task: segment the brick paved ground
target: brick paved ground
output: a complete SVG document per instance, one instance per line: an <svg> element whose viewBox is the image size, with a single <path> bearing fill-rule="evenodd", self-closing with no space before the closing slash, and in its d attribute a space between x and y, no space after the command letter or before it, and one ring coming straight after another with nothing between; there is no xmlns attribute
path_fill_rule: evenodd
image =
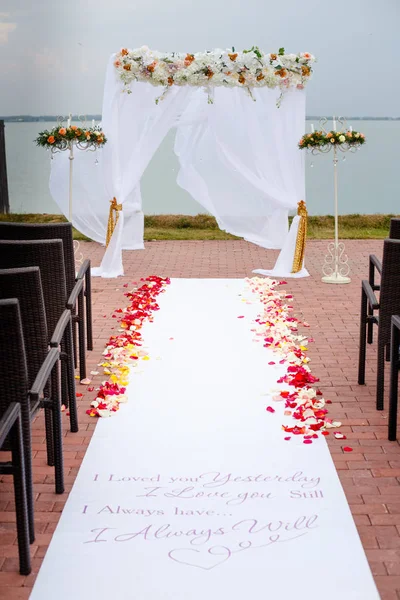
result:
<svg viewBox="0 0 400 600"><path fill-rule="evenodd" d="M400 600L400 448L398 442L387 442L387 412L377 412L374 407L375 349L368 348L367 386L357 386L358 319L361 277L366 277L369 253L381 254L382 243L378 241L350 241L346 244L352 267L352 284L338 286L322 284L319 278L326 242L310 241L307 250L307 265L312 275L309 279L289 280L287 289L294 293L296 312L310 323L315 343L310 346L313 373L321 378L320 386L326 398L332 400L331 414L343 423L341 430L347 437L346 444L354 448L352 453L342 452L343 442L328 437L328 442L374 575L383 600ZM218 277L225 278L250 276L253 268L271 268L277 255L276 251L267 251L242 241L169 241L146 243L146 251L124 252L126 276L112 280L93 279L95 348L88 358L89 371L95 369L105 343L112 332L115 322L111 315L114 309L125 304L123 285L144 276L156 274L174 277ZM33 425L36 540L32 547L33 573L28 577L19 576L11 481L5 476L0 485L0 600L23 600L27 598L67 497L54 495L53 470L46 465L43 420L41 414ZM94 394L77 385L83 396L80 400L80 431L76 434L69 433L66 426L64 452L67 492L71 488L95 426L96 422L85 415L85 411ZM83 244L85 257L90 257L94 265L98 265L103 251L96 243ZM95 386L100 376L93 377Z"/></svg>

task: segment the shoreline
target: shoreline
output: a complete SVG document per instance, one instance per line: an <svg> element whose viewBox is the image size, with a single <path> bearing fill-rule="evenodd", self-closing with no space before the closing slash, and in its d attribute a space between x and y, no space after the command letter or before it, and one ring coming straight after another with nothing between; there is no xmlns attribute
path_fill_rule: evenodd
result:
<svg viewBox="0 0 400 600"><path fill-rule="evenodd" d="M236 240L241 239L220 230L214 217L206 214L199 214L195 216L181 214L171 215L144 215L145 227L144 237L145 241L174 240ZM399 216L394 214L370 215L352 214L348 215L339 215L339 230L341 239L385 239L388 235L391 218ZM308 217L308 240L325 240L334 238L334 217L330 215ZM65 216L43 213L31 213L27 214L15 213L0 214L0 221L35 223L67 222ZM91 241L87 237L74 229L74 239L85 241ZM290 223L293 217L289 217Z"/></svg>

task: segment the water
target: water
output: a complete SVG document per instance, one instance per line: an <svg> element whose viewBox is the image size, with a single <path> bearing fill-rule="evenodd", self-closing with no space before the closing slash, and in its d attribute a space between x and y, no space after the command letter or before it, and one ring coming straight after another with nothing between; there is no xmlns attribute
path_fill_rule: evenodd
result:
<svg viewBox="0 0 400 600"><path fill-rule="evenodd" d="M364 214L400 214L399 141L400 121L353 121L353 128L366 134L367 143L356 153L339 154L338 176L339 186L339 214L359 213ZM53 127L55 123L23 122L25 123L5 123L8 176L11 211L17 213L60 213L59 209L51 197L48 187L50 168L50 153L32 143L39 131ZM174 135L171 131L163 142L143 176L142 183L143 206L145 214L184 214L193 215L204 212L203 208L176 184L178 162L173 151ZM333 153L314 157L307 155L306 171L307 206L310 214L315 215L333 214ZM308 132L312 121L307 121ZM342 161L344 155L347 161Z"/></svg>

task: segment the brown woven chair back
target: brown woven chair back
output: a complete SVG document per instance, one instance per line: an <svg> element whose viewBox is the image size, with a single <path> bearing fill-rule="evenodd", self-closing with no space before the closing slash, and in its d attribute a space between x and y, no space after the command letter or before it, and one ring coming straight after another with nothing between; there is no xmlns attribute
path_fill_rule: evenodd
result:
<svg viewBox="0 0 400 600"><path fill-rule="evenodd" d="M380 299L379 318L379 338L381 343L386 345L390 343L391 323L391 316L400 314L400 239L385 239L383 252Z"/></svg>
<svg viewBox="0 0 400 600"><path fill-rule="evenodd" d="M68 297L70 295L75 283L75 265L72 224L68 223L24 224L18 223L0 222L0 240L29 240L52 239L61 239L63 243L64 260L67 292Z"/></svg>
<svg viewBox="0 0 400 600"><path fill-rule="evenodd" d="M0 270L0 299L13 298L18 298L22 320L22 326L28 366L28 383L30 388L47 354L49 341L44 301L39 267L22 268L5 270Z"/></svg>
<svg viewBox="0 0 400 600"><path fill-rule="evenodd" d="M400 218L392 218L390 221L390 225L389 238L394 239L400 239Z"/></svg>
<svg viewBox="0 0 400 600"><path fill-rule="evenodd" d="M16 241L0 240L0 269L7 269L34 266L38 266L40 271L49 335L53 332L60 317L65 308L67 297L62 240L58 239L54 240Z"/></svg>
<svg viewBox="0 0 400 600"><path fill-rule="evenodd" d="M28 373L21 317L18 299L14 298L0 301L0 363L2 371L2 375L0 378L0 418L12 402L16 402L20 403L23 428L30 428L30 409L28 397ZM7 443L3 448L9 447Z"/></svg>

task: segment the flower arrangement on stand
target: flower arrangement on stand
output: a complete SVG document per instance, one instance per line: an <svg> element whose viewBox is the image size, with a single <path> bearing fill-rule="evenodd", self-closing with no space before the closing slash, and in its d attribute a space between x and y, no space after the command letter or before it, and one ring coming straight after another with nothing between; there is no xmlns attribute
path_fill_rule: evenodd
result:
<svg viewBox="0 0 400 600"><path fill-rule="evenodd" d="M320 131L316 131L304 135L300 140L298 145L300 149L319 148L326 146L330 147L331 145L353 147L361 146L366 140L364 134L353 130L343 131L334 131L334 130L327 132L321 130Z"/></svg>
<svg viewBox="0 0 400 600"><path fill-rule="evenodd" d="M98 126L87 128L83 126L79 127L75 125L65 127L63 126L57 126L50 130L45 130L39 133L39 134L35 141L38 146L50 149L63 150L67 148L72 143L85 145L85 150L90 146L94 146L95 148L103 146L107 142L107 138L101 128Z"/></svg>
<svg viewBox="0 0 400 600"><path fill-rule="evenodd" d="M134 81L148 82L156 86L163 86L166 90L156 102L163 98L172 86L189 86L209 88L218 86L231 87L241 87L247 90L252 98L251 89L260 87L279 88L282 93L289 88L302 89L310 78L315 57L311 53L286 54L284 47L275 53L265 53L255 46L248 50L236 51L234 47L230 49L196 53L163 53L151 50L145 46L139 49L130 50L125 48L116 54L114 64L118 76L130 94L129 85Z"/></svg>

